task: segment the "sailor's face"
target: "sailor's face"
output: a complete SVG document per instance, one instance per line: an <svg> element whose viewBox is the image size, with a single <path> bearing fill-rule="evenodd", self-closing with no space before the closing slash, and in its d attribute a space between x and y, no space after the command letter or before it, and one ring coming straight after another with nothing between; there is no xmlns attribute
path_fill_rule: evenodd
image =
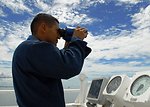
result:
<svg viewBox="0 0 150 107"><path fill-rule="evenodd" d="M46 41L51 43L55 45L57 45L58 41L59 38L60 40L60 36L58 32L59 26L60 25L56 22L51 26L47 26L45 34L46 34Z"/></svg>

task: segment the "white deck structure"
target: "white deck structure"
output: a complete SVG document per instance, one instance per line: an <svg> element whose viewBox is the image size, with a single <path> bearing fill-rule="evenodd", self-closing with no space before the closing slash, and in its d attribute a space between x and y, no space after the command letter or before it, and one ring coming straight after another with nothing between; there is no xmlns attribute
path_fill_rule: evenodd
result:
<svg viewBox="0 0 150 107"><path fill-rule="evenodd" d="M108 79L107 84L105 78L100 77L102 78L93 79L91 83L90 84L88 83L86 75L82 74L79 77L81 83L80 85L80 89L66 89L64 90L65 94L66 107L150 107L150 71L145 71L147 72L139 72L134 75L132 76L134 77L129 77L125 75L115 75ZM0 90L0 107L17 107L14 90Z"/></svg>

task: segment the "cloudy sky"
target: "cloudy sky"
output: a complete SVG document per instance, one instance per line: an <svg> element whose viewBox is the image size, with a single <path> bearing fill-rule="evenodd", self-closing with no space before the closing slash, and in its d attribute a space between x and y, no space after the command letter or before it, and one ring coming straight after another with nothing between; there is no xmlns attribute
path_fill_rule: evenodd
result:
<svg viewBox="0 0 150 107"><path fill-rule="evenodd" d="M86 27L89 33L87 38L85 40L92 49L92 53L86 58L82 72L86 73L87 75L94 76L110 74L121 74L125 73L128 74L133 73L139 71L150 70L150 16L150 0L0 0L0 67L11 66L11 61L13 53L18 44L25 40L30 34L30 24L33 18L37 13L42 12L48 13L56 17L60 22L60 27L63 28L67 26L74 27L78 26ZM64 42L63 40L60 40L58 46L61 49Z"/></svg>

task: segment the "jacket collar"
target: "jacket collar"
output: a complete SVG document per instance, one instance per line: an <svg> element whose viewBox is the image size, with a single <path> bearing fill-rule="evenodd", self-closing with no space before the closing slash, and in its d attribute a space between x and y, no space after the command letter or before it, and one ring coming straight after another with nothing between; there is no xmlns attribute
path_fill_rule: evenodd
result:
<svg viewBox="0 0 150 107"><path fill-rule="evenodd" d="M38 38L33 35L30 35L27 39L27 40L40 41Z"/></svg>

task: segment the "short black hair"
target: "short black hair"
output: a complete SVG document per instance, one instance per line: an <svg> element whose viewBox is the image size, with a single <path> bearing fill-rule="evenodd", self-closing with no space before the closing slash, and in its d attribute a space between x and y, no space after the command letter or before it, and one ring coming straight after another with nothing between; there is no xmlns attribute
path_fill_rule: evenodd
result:
<svg viewBox="0 0 150 107"><path fill-rule="evenodd" d="M40 13L36 15L32 21L30 26L32 35L36 35L38 27L40 23L44 22L48 25L52 25L56 22L58 22L59 24L59 22L56 18L49 14L44 13Z"/></svg>

